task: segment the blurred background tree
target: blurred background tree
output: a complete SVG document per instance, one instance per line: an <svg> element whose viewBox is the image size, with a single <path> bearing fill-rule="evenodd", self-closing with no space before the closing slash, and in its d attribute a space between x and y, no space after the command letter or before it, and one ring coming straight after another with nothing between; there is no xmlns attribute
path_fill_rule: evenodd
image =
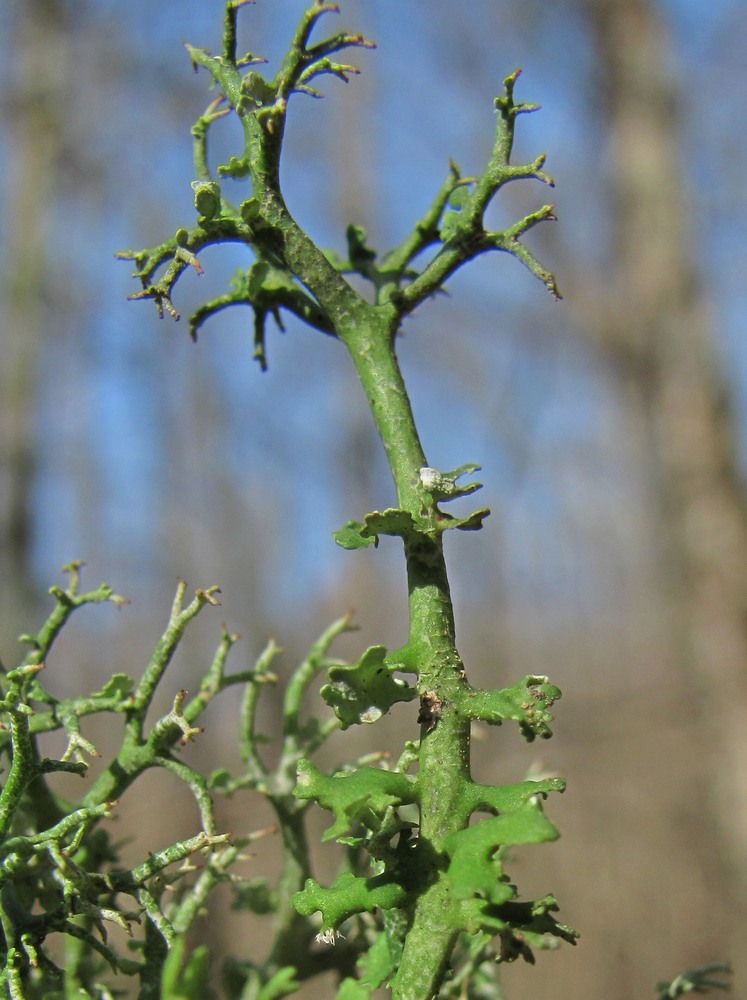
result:
<svg viewBox="0 0 747 1000"><path fill-rule="evenodd" d="M656 981L687 966L730 956L739 971L747 922L747 530L744 476L747 363L744 342L745 113L744 6L733 0L705 6L686 0L511 0L402 6L343 0L342 20L378 42L379 51L358 56L363 75L346 87L327 84L324 102L298 97L286 147L285 184L290 209L318 240L342 250L345 225L359 222L383 251L422 210L452 156L466 173L481 163L493 137L492 100L504 75L521 64L520 97L541 102L545 111L521 122L518 157L547 150L561 223L535 234L558 273L566 302L555 306L511 260L490 256L451 282L452 297L432 302L410 321L401 351L431 464L445 468L480 460L492 515L482 534L453 545L463 653L475 679L548 672L564 690L555 738L540 763L567 776L570 790L552 809L565 837L525 863L524 884L549 866L568 921L584 931L580 946L505 975L509 996L650 997ZM205 327L195 348L183 329L124 299L135 288L113 251L153 241L191 210L189 126L207 100L204 77L194 78L179 42L218 47L222 4L187 0L154 13L145 1L9 0L0 11L3 134L1 212L0 657L12 664L17 633L36 622L44 590L70 558L85 557L93 580L108 579L134 603L119 615L94 614L75 625L46 681L64 693L142 661L164 618L176 576L223 587L225 621L244 634L248 660L272 632L292 656L332 617L355 605L362 632L346 641L351 655L366 642L402 642L404 585L393 546L362 557L335 549L326 532L391 499L386 470L341 350L292 324L269 343L269 373L261 374L251 360L251 314L229 310ZM243 47L278 57L304 1L259 2L241 17ZM206 275L181 282L178 306L184 315L248 259L222 249L201 255ZM515 781L533 760L487 732L477 774ZM189 802L151 823L136 815L132 827L155 848L191 816ZM211 649L216 631L203 621L203 633L176 667L186 687ZM196 751L220 759L230 746L230 723L218 718ZM534 192L515 185L494 211L509 220ZM387 731L360 732L361 748L383 748ZM217 948L245 948L245 928L229 943L212 932ZM215 159L233 147L229 122ZM388 723L413 724L406 707Z"/></svg>

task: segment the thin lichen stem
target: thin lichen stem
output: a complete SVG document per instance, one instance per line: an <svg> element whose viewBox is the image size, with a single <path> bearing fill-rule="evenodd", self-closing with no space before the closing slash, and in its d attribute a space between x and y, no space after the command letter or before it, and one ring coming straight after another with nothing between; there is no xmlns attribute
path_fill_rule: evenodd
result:
<svg viewBox="0 0 747 1000"><path fill-rule="evenodd" d="M366 327L340 331L340 338L348 348L369 402L370 409L390 465L400 507L409 512L424 531L405 541L409 597L409 663L417 668L419 693L435 692L443 706L438 723L430 732L422 728L418 785L420 792L420 843L431 887L419 897L397 975L392 985L392 997L413 1000L434 995L456 938L445 878L444 837L466 826L469 814L464 809L461 792L469 774L469 722L456 711L460 691L466 684L463 666L456 645L453 608L441 534L425 532L435 527L437 510L425 495L419 472L427 463L395 350L395 339L387 309L378 309Z"/></svg>
<svg viewBox="0 0 747 1000"><path fill-rule="evenodd" d="M547 709L560 694L542 677L529 677L504 692L476 692L469 686L457 645L453 607L442 540L445 528L479 529L486 509L459 520L440 510L438 504L472 492L479 484L456 487L457 478L477 468L472 462L446 474L429 466L395 350L402 318L438 291L459 267L490 249L512 253L559 298L554 278L519 240L535 224L555 217L548 204L503 231L486 230L485 213L497 192L510 181L525 178L552 184L541 156L521 166L510 164L516 116L536 109L513 100L517 72L505 78L492 153L478 177L462 177L455 164L408 237L378 261L361 227L348 227L348 260L323 251L296 222L280 190L280 163L289 97L297 92L320 96L309 84L326 73L345 80L356 69L329 58L343 48L370 46L360 35L337 34L312 46L309 41L318 19L337 5L316 0L304 11L281 68L272 80L239 69L257 59L236 60L235 1L227 4L222 58L187 45L194 63L208 69L226 102L212 105L194 128L198 223L151 251L133 255L146 296L175 315L170 299L173 285L186 266L201 269L196 254L209 243L238 238L253 250L256 262L232 284L231 294L213 300L192 316L192 334L206 316L237 302L247 302L255 312L255 354L265 368L264 318L285 308L344 344L364 392L391 470L397 505L366 515L366 523L350 522L335 538L349 548L365 547L381 534L402 537L409 595L408 641L394 652L371 646L354 670L330 668L330 702L363 692L352 721L369 721L372 710L420 695L420 741L417 775L369 767L325 778L308 759L331 728L302 724L301 696L323 666L336 622L294 674L283 703L283 739L276 769L269 768L256 749L256 700L277 649L271 642L248 684L241 711L243 776L219 778L226 793L250 786L264 794L276 810L285 849L274 947L265 973L301 970L302 980L312 973L309 917L321 911L323 936L332 934L355 913L386 909L387 934L396 923L400 940L375 987L388 980L394 1000L431 1000L440 992L456 938L466 928L507 936L508 957L526 953L527 920L572 941L570 929L542 922L554 907L551 897L524 906L514 938L510 916L498 915L498 905L513 898L513 887L503 878L497 852L506 845L551 839L557 832L543 819L537 796L559 784L510 790L473 785L470 773L470 726L473 719L518 721L527 739L550 734ZM359 839L355 819L370 829L369 854L385 867L371 880L346 871L333 889L325 890L311 877L303 810L311 797L336 813L331 835L352 829L353 843ZM243 147L216 174L251 181L251 195L234 210L211 177L207 157L207 128L224 107L236 113L243 131ZM117 763L130 778L137 766L148 766L141 754L142 718L171 653L168 629L145 683L139 686L127 715L126 752ZM192 788L205 813L209 806L207 790L164 750L164 758ZM464 870L465 857L475 850L474 827L478 828L486 863ZM373 284L373 302L345 278L354 273ZM488 809L501 824L469 824L472 811ZM418 806L417 836L398 807ZM414 689L386 671L415 674ZM387 681L391 686L380 700L368 688ZM179 602L169 627L175 629L182 613ZM149 284L160 265L166 270L158 283ZM195 712L213 692L194 700ZM351 724L349 714L339 712L343 727Z"/></svg>
<svg viewBox="0 0 747 1000"><path fill-rule="evenodd" d="M416 520L420 520L422 500L419 485L419 470L427 464L424 450L417 431L411 405L400 366L394 348L396 315L392 307L367 307L363 323L354 321L338 327L338 335L347 348L368 402L372 417L385 451L396 489L398 507L410 512Z"/></svg>

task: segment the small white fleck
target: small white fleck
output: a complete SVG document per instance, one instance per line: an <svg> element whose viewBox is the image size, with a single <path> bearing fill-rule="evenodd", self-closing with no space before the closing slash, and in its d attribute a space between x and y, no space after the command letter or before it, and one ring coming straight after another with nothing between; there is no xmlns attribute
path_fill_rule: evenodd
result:
<svg viewBox="0 0 747 1000"><path fill-rule="evenodd" d="M318 934L317 934L315 939L317 943L322 943L334 946L337 939L344 938L344 936L337 930L329 929Z"/></svg>
<svg viewBox="0 0 747 1000"><path fill-rule="evenodd" d="M370 706L360 716L362 723L374 723L383 715L382 711L376 706Z"/></svg>

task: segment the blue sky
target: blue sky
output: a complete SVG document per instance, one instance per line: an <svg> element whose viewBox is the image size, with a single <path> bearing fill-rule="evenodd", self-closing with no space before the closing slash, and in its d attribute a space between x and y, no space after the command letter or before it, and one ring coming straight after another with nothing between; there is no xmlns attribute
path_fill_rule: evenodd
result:
<svg viewBox="0 0 747 1000"><path fill-rule="evenodd" d="M181 41L218 48L221 2L171 1L155 15L145 3L70 4L72 50L81 63L67 114L94 180L81 199L61 177L53 221L55 281L73 286L81 308L49 348L41 375L36 563L40 581L52 581L62 563L82 554L94 564L96 577L143 574L162 589L162 515L181 519L168 566L191 579L213 569L209 508L232 494L245 511L233 530L262 533L251 512L283 508L288 525L268 580L271 603L296 602L324 587L349 556L334 549L328 534L338 523L366 512L350 508L335 430L341 426L366 427L367 417L340 346L288 320L286 336L270 334L268 374L251 362L250 311L232 310L205 327L196 348L187 340L186 323L158 322L150 305L125 301L136 287L113 251L150 244L192 218L190 125L209 98L205 73L193 76ZM342 248L345 222L362 222L381 251L403 236L444 176L451 156L466 173L479 169L490 148L494 124L492 100L506 74L521 64L520 97L543 104L541 113L521 118L516 155L530 158L545 149L556 191L533 185L516 194L522 206L556 201L560 220L553 232L531 238L561 282L566 261L598 260L605 242L597 128L587 92L592 60L582 26L560 7L542 7L537 29L524 22L521 2L507 3L502 26L491 0L462 4L455 22L452 3L380 4L350 0L320 25L329 32L346 25L376 40L379 49L350 53L363 72L345 87L332 77L322 82L324 101L297 96L290 113L283 171L286 198L297 219L323 244ZM601 504L625 494L614 461L600 446L614 434L615 406L605 377L574 335L570 309L552 302L538 282L509 257L492 254L450 281L450 298L428 303L406 323L400 351L430 462L445 468L474 460L484 464L484 502L497 509L494 530L503 533L514 580L534 571L533 547L541 545L549 588L564 588L567 554L558 541L574 490ZM688 96L680 169L692 191L698 258L743 427L745 400L743 208L728 194L745 156L732 140L745 113L735 81L723 77L739 7L728 2L704 6L670 1L661 5L673 33L672 61ZM277 61L303 3L261 0L241 11L241 45ZM221 288L235 268L251 260L247 251L228 246L203 253L204 277L183 279L175 302L184 314ZM392 500L382 457L374 448L365 458L371 468L369 507ZM190 412L196 393L219 422L219 436ZM514 191L494 209L497 221L516 217ZM90 58L98 24L111 45L106 55ZM230 125L216 141L216 159L233 148ZM360 217L342 218L351 198ZM310 512L314 531L301 529Z"/></svg>

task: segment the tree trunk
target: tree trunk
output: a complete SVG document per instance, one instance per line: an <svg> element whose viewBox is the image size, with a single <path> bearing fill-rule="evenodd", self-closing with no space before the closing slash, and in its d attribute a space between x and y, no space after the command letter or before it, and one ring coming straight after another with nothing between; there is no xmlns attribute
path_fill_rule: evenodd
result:
<svg viewBox="0 0 747 1000"><path fill-rule="evenodd" d="M0 425L0 606L2 610L0 641L3 655L14 658L14 641L20 630L32 627L39 595L34 585L31 564L31 495L35 471L35 415L37 411L37 370L44 337L51 334L49 304L45 298L48 251L47 229L54 181L58 171L62 139L61 124L66 72L63 4L55 0L26 0L13 6L8 47L14 67L12 86L4 101L7 142L7 211L5 219L6 255L0 286L3 303L3 355L0 367L0 393L3 415Z"/></svg>
<svg viewBox="0 0 747 1000"><path fill-rule="evenodd" d="M715 336L693 262L694 247L688 231L687 189L680 172L677 89L668 65L665 39L654 5L643 0L585 0L598 55L599 81L610 144L608 162L612 217L611 276L600 297L606 304L588 326L618 376L634 421L642 431L656 500L656 526L671 623L674 658L681 669L701 731L700 755L706 763L703 787L718 827L717 844L710 832L710 852L721 856L721 884L713 890L729 894L739 909L747 886L747 568L747 503L737 466L727 383L719 364Z"/></svg>

